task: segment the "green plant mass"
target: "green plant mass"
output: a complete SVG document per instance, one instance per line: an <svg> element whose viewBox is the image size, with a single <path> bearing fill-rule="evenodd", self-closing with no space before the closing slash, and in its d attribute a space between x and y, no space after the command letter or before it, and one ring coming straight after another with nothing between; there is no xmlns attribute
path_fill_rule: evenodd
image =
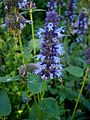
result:
<svg viewBox="0 0 90 120"><path fill-rule="evenodd" d="M0 0L0 120L90 120L90 0L42 0Z"/></svg>

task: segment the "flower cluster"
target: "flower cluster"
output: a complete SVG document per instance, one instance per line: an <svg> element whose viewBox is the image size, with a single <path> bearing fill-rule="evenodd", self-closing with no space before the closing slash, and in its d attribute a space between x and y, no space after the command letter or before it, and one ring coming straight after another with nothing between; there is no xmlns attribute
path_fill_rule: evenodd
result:
<svg viewBox="0 0 90 120"><path fill-rule="evenodd" d="M65 0L57 0L57 1L59 5L60 6L64 6L65 8L66 4Z"/></svg>
<svg viewBox="0 0 90 120"><path fill-rule="evenodd" d="M80 14L78 22L78 32L79 34L83 34L87 32L86 31L88 27L87 22L88 24L88 21L85 13L82 11Z"/></svg>
<svg viewBox="0 0 90 120"><path fill-rule="evenodd" d="M36 3L34 2L30 2L27 0L23 0L22 2L18 2L18 5L19 9L28 9L29 10L31 6L33 10L34 9L36 8Z"/></svg>
<svg viewBox="0 0 90 120"><path fill-rule="evenodd" d="M37 74L41 76L43 80L44 79L53 79L55 77L60 77L62 76L62 72L63 68L62 69L62 64L60 64L61 60L62 60L59 56L63 55L64 51L63 49L63 45L59 43L61 42L59 40L63 35L62 36L61 31L64 32L63 26L62 28L58 28L59 23L59 19L60 20L56 11L55 12L56 4L55 0L51 0L48 4L48 10L46 14L45 24L44 31L42 28L40 32L41 34L43 31L43 37L39 34L42 40L41 41L41 47L42 49L39 55L37 55L37 60L39 60L42 62L38 62L37 65L38 69L34 72Z"/></svg>
<svg viewBox="0 0 90 120"><path fill-rule="evenodd" d="M82 11L79 16L78 21L76 22L74 26L77 28L75 32L79 34L85 34L88 27L88 21L86 15L86 13Z"/></svg>
<svg viewBox="0 0 90 120"><path fill-rule="evenodd" d="M85 12L83 11L82 11L79 16L78 20L74 25L75 30L74 28L74 34L77 34L78 36L76 40L78 42L83 41L82 36L83 38L83 34L84 36L87 31L88 27L88 20Z"/></svg>
<svg viewBox="0 0 90 120"><path fill-rule="evenodd" d="M23 29L26 23L32 24L31 23L33 22L31 21L30 21L24 18L19 12L18 5L18 1L20 0L4 0L5 11L6 13L5 19L5 23L8 27L9 28L13 30L22 29Z"/></svg>
<svg viewBox="0 0 90 120"><path fill-rule="evenodd" d="M17 9L18 5L18 1L20 0L2 0L4 1L5 11L8 12L12 11L14 8L15 6Z"/></svg>
<svg viewBox="0 0 90 120"><path fill-rule="evenodd" d="M76 0L69 0L68 3L68 7L66 13L67 18L67 22L71 25L73 25L73 24L75 17L75 10L77 6L76 5Z"/></svg>
<svg viewBox="0 0 90 120"><path fill-rule="evenodd" d="M5 24L10 28L14 30L19 29L23 29L26 23L27 23L31 24L32 22L32 21L25 19L22 15L21 16L19 12L15 12L17 13L11 13L6 15L5 20Z"/></svg>

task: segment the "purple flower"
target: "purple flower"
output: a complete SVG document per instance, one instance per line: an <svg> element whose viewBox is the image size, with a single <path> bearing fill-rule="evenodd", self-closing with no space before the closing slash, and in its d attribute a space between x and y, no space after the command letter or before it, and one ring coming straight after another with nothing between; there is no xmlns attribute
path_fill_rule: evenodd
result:
<svg viewBox="0 0 90 120"><path fill-rule="evenodd" d="M46 14L45 25L44 29L43 30L43 35L41 39L41 50L39 55L37 55L37 60L41 62L37 62L37 65L38 69L34 72L39 75L40 75L42 79L53 79L55 77L60 77L62 76L62 72L63 68L62 69L62 64L59 63L63 60L59 57L59 56L63 55L64 51L62 43L61 45L59 39L60 39L62 35L63 36L61 32L62 30L64 33L63 27L59 28L58 27L60 18L59 18L58 14L55 10L56 6L56 4L55 0L51 0L48 4L48 10Z"/></svg>
<svg viewBox="0 0 90 120"><path fill-rule="evenodd" d="M30 9L31 6L33 10L34 9L36 8L36 3L29 2L28 0L23 0L22 2L18 2L18 5L19 9Z"/></svg>
<svg viewBox="0 0 90 120"><path fill-rule="evenodd" d="M64 0L57 0L58 4L64 6L66 6L66 1Z"/></svg>
<svg viewBox="0 0 90 120"><path fill-rule="evenodd" d="M42 38L44 31L44 29L40 28L39 29L37 32L37 36L40 38Z"/></svg>
<svg viewBox="0 0 90 120"><path fill-rule="evenodd" d="M78 36L76 39L77 42L82 42L83 41L83 37L86 33L88 28L88 20L85 12L83 11L82 11L79 16L78 20L77 21L74 25L74 34L77 34Z"/></svg>
<svg viewBox="0 0 90 120"><path fill-rule="evenodd" d="M7 13L5 19L5 24L10 28L14 30L21 29L23 29L24 28L26 23L31 24L32 24L32 21L30 20L25 19L22 15L21 16L19 12L18 11L15 15L15 13L11 13L7 15Z"/></svg>
<svg viewBox="0 0 90 120"><path fill-rule="evenodd" d="M17 9L18 5L18 0L13 0L15 1L11 0L3 0L4 2L4 6L6 7L4 7L6 12L11 12L9 11L14 10L15 6Z"/></svg>
<svg viewBox="0 0 90 120"><path fill-rule="evenodd" d="M78 34L82 34L86 33L86 31L88 27L88 21L85 13L82 11L79 16L78 20L76 24Z"/></svg>
<svg viewBox="0 0 90 120"><path fill-rule="evenodd" d="M23 29L24 28L26 23L31 24L32 24L32 21L30 20L25 19L19 12L18 7L18 0L13 0L15 1L11 0L10 1L8 0L4 0L5 11L6 13L5 19L5 23L8 27L9 28L15 30L19 29ZM25 3L25 0L24 1Z"/></svg>
<svg viewBox="0 0 90 120"><path fill-rule="evenodd" d="M22 100L24 103L29 102L29 99L27 94L25 93L27 92L22 92Z"/></svg>
<svg viewBox="0 0 90 120"><path fill-rule="evenodd" d="M68 7L66 13L67 18L67 22L71 25L73 24L75 18L75 14L76 4L76 0L69 0L68 3Z"/></svg>

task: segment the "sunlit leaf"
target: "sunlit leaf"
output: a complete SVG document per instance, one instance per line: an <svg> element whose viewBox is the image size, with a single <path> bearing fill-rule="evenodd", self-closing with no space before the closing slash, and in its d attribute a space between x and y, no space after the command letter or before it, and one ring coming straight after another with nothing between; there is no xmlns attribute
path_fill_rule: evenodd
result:
<svg viewBox="0 0 90 120"><path fill-rule="evenodd" d="M18 76L10 76L0 77L0 82L11 82L21 80L21 78L18 74Z"/></svg>
<svg viewBox="0 0 90 120"><path fill-rule="evenodd" d="M64 69L64 70L77 77L82 77L84 72L83 69L79 68L81 67L74 66L70 66Z"/></svg>

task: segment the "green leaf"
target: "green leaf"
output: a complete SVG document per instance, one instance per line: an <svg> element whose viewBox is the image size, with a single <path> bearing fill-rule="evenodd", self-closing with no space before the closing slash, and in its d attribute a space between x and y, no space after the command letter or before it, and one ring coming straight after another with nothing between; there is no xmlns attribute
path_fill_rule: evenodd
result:
<svg viewBox="0 0 90 120"><path fill-rule="evenodd" d="M84 72L82 71L84 70L79 67L74 66L70 66L64 69L64 70L77 77L82 77Z"/></svg>
<svg viewBox="0 0 90 120"><path fill-rule="evenodd" d="M29 114L29 120L57 120L48 114L40 110L39 106L37 105L39 104L35 105L37 104L33 104L31 108L31 110Z"/></svg>
<svg viewBox="0 0 90 120"><path fill-rule="evenodd" d="M32 50L32 48L24 47L24 52L26 59L30 59L30 55Z"/></svg>
<svg viewBox="0 0 90 120"><path fill-rule="evenodd" d="M70 100L74 100L77 99L78 95L78 92L73 90L72 89L72 88L61 85L62 86L57 87L59 88L59 92L60 100L62 103L66 98Z"/></svg>
<svg viewBox="0 0 90 120"><path fill-rule="evenodd" d="M90 100L84 100L83 104L85 108L86 107L90 112Z"/></svg>
<svg viewBox="0 0 90 120"><path fill-rule="evenodd" d="M49 92L53 95L56 95L58 93L57 89L51 88L52 87L48 88Z"/></svg>
<svg viewBox="0 0 90 120"><path fill-rule="evenodd" d="M0 82L4 82L2 83L8 82L17 81L21 79L21 77L19 75L17 76L9 77L11 76L0 77Z"/></svg>
<svg viewBox="0 0 90 120"><path fill-rule="evenodd" d="M39 39L33 39L35 40L30 40L29 45L30 49L34 50L32 49L34 49L34 44L35 46L35 47L38 51L40 49L41 45L41 40Z"/></svg>
<svg viewBox="0 0 90 120"><path fill-rule="evenodd" d="M6 92L7 91L1 90L0 93L0 117L9 115L11 112L11 106L9 98Z"/></svg>
<svg viewBox="0 0 90 120"><path fill-rule="evenodd" d="M42 79L38 76L30 73L28 76L28 84L29 88L32 93L33 94L37 94L41 92L46 90L47 88L47 86L46 81L42 81Z"/></svg>
<svg viewBox="0 0 90 120"><path fill-rule="evenodd" d="M37 120L38 116L38 114L37 107L34 103L31 108L31 110L29 114L29 120Z"/></svg>
<svg viewBox="0 0 90 120"><path fill-rule="evenodd" d="M39 12L45 12L47 10L41 9L36 9L32 11Z"/></svg>
<svg viewBox="0 0 90 120"><path fill-rule="evenodd" d="M48 116L50 116L57 119L58 120L60 120L59 108L57 102L54 98L52 98L48 97L50 98L45 98L45 99L41 101L39 105L41 110L46 113L50 115Z"/></svg>

